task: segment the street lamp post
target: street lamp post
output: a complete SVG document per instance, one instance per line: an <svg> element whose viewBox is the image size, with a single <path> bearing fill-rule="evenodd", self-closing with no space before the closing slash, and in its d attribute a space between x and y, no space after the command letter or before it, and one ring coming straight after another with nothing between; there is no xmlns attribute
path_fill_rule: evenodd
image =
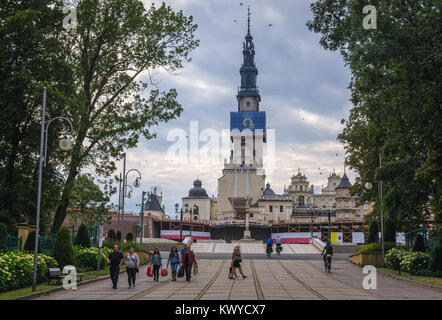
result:
<svg viewBox="0 0 442 320"><path fill-rule="evenodd" d="M144 204L145 198L144 198L147 193L148 192L143 191L142 194L141 212L140 217L140 224L141 228L140 235L140 243L141 245L143 240L144 234Z"/></svg>
<svg viewBox="0 0 442 320"><path fill-rule="evenodd" d="M70 129L71 129L69 133L64 133L62 137L59 142L59 146L61 149L66 151L72 148L73 127L70 120L64 117L59 116L52 119L45 125L46 97L47 91L46 86L43 91L42 117L41 126L40 156L39 163L38 191L37 200L36 224L35 235L34 260L33 271L33 278L32 291L34 292L36 288L37 280L37 266L38 252L39 234L40 214L41 200L42 176L43 166L46 167L47 161L47 145L48 133L49 125L55 120L60 119L65 120L69 123Z"/></svg>
<svg viewBox="0 0 442 320"><path fill-rule="evenodd" d="M137 177L133 184L136 188L140 186L141 174L137 169L131 169L126 172L126 153L124 153L123 172L123 185L122 204L121 225L121 252L123 252L124 236L124 208L125 202L124 200L126 196L127 179L127 175L132 171L134 171L138 173L139 177ZM127 197L130 198L130 196Z"/></svg>

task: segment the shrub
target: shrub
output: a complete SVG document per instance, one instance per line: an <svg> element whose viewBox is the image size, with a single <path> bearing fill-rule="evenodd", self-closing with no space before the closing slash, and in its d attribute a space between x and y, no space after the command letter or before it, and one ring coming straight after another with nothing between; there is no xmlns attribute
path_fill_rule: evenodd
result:
<svg viewBox="0 0 442 320"><path fill-rule="evenodd" d="M387 242L396 242L396 232L394 223L389 219L386 219L385 223L384 236L385 237L384 241Z"/></svg>
<svg viewBox="0 0 442 320"><path fill-rule="evenodd" d="M112 229L111 228L108 232L108 239L113 241L117 240L117 236L114 230Z"/></svg>
<svg viewBox="0 0 442 320"><path fill-rule="evenodd" d="M75 265L75 262L71 237L68 227L61 227L57 233L55 240L53 251L53 256L56 260L62 269L67 265Z"/></svg>
<svg viewBox="0 0 442 320"><path fill-rule="evenodd" d="M382 247L381 243L370 243L358 249L358 252L380 252L382 251ZM384 245L384 251L386 252L391 249L396 247L396 243L392 242L385 242Z"/></svg>
<svg viewBox="0 0 442 320"><path fill-rule="evenodd" d="M79 267L90 268L96 269L97 263L98 248L96 247L85 248L77 247L75 251L75 259ZM112 249L106 248L101 248L100 253L100 268L103 269L106 265L106 260L108 256L112 251Z"/></svg>
<svg viewBox="0 0 442 320"><path fill-rule="evenodd" d="M437 277L442 277L442 271L432 271L428 269L424 269L422 270L417 270L414 275L420 276Z"/></svg>
<svg viewBox="0 0 442 320"><path fill-rule="evenodd" d="M132 232L128 232L126 236L126 241L132 241L134 240L134 236Z"/></svg>
<svg viewBox="0 0 442 320"><path fill-rule="evenodd" d="M431 252L431 256L429 266L430 270L434 272L439 271L441 271L442 273L442 245L440 244L434 247Z"/></svg>
<svg viewBox="0 0 442 320"><path fill-rule="evenodd" d="M392 269L396 262L400 263L408 252L410 252L403 248L393 248L389 250L388 250L384 258L385 265L389 268Z"/></svg>
<svg viewBox="0 0 442 320"><path fill-rule="evenodd" d="M116 237L118 241L121 241L122 236L121 235L121 231L117 231L116 236Z"/></svg>
<svg viewBox="0 0 442 320"><path fill-rule="evenodd" d="M140 250L141 248L139 244L133 241L125 241L123 245L123 249L129 249L130 247L134 247L136 251L137 250ZM115 241L105 240L107 241L103 241L103 247L113 249L114 245L117 245L120 249L121 242L119 241Z"/></svg>
<svg viewBox="0 0 442 320"><path fill-rule="evenodd" d="M427 269L430 258L428 254L420 252L410 252L408 251L403 258L400 263L400 269L411 274L415 274L418 270Z"/></svg>
<svg viewBox="0 0 442 320"><path fill-rule="evenodd" d="M85 224L81 224L78 230L77 236L76 237L75 244L84 248L87 248L91 247L91 243L88 229L86 225Z"/></svg>
<svg viewBox="0 0 442 320"><path fill-rule="evenodd" d="M25 287L31 285L33 280L33 266L34 258L33 254L23 251L13 251L1 254L0 255L0 292L8 291ZM51 257L42 254L38 254L37 261L37 281L42 282L47 280L47 268L58 267L56 260Z"/></svg>
<svg viewBox="0 0 442 320"><path fill-rule="evenodd" d="M374 220L372 220L369 227L369 232L367 242L370 243L375 243L379 242L378 231L377 222Z"/></svg>
<svg viewBox="0 0 442 320"><path fill-rule="evenodd" d="M413 246L413 252L425 252L425 247L424 240L422 234L418 233L416 236Z"/></svg>
<svg viewBox="0 0 442 320"><path fill-rule="evenodd" d="M4 223L0 223L0 251L8 249L7 248L7 242L8 232L7 227Z"/></svg>

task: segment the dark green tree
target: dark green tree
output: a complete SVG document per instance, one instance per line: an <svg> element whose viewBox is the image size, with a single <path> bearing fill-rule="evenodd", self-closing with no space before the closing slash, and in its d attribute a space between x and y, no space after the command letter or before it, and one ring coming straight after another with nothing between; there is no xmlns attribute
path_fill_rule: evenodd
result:
<svg viewBox="0 0 442 320"><path fill-rule="evenodd" d="M108 239L112 241L113 241L117 240L117 236L114 229L110 229L108 232Z"/></svg>
<svg viewBox="0 0 442 320"><path fill-rule="evenodd" d="M149 82L149 77L143 78L141 74L158 68L174 71L182 68L184 63L190 61L190 53L199 43L194 37L196 27L192 17L187 17L180 11L176 12L164 3L158 7L153 4L147 10L141 0L84 0L79 2L76 8L77 24L75 28L63 32L64 44L70 49L65 61L72 68L75 92L71 97L67 116L74 121L75 131L73 148L65 162L67 175L58 207L55 214L52 230L57 231L65 219L75 179L82 168L89 165L93 167L96 173L103 176L110 175L116 168L114 161L121 159L125 150L135 147L141 135L148 140L156 137L151 128L178 117L183 109L177 101L177 93L175 88L163 93Z"/></svg>
<svg viewBox="0 0 442 320"><path fill-rule="evenodd" d="M39 152L42 97L43 86L48 88L46 115L47 119L62 115L67 105L66 96L73 92L71 68L67 66L64 58L68 54L61 38L63 15L62 11L63 1L57 0L30 0L26 1L2 0L0 7L0 148L0 221L6 223L10 234L13 234L16 222L25 222L35 225ZM62 122L56 122L49 128L48 149L48 163L43 172L41 211L41 229L47 231L50 210L56 208L63 181L62 175L57 167L62 159L63 154L58 147L58 137L64 128Z"/></svg>
<svg viewBox="0 0 442 320"><path fill-rule="evenodd" d="M75 265L75 261L71 236L69 229L66 227L61 227L57 233L54 244L53 253L53 257L58 263L60 268L63 269L67 265Z"/></svg>
<svg viewBox="0 0 442 320"><path fill-rule="evenodd" d="M116 236L117 240L121 241L122 236L121 235L121 231L117 231Z"/></svg>
<svg viewBox="0 0 442 320"><path fill-rule="evenodd" d="M89 232L87 227L85 224L81 224L79 227L75 241L74 245L78 245L85 248L89 248L91 246L91 242Z"/></svg>
<svg viewBox="0 0 442 320"><path fill-rule="evenodd" d="M384 240L385 242L389 242L396 243L396 233L395 224L390 220L392 219L386 219L384 222L384 235L385 239Z"/></svg>
<svg viewBox="0 0 442 320"><path fill-rule="evenodd" d="M368 236L367 243L375 243L379 242L378 229L377 221L373 220L372 220L369 226L369 231Z"/></svg>
<svg viewBox="0 0 442 320"><path fill-rule="evenodd" d="M368 3L364 0L345 1L319 0L311 4L313 19L307 23L309 29L321 35L320 44L326 49L340 52L352 75L350 84L352 107L344 128L338 138L343 144L348 155L346 164L361 175L355 182L352 192L361 196L362 202L376 202L377 214L380 206L377 188L365 190L364 185L367 180L374 182L383 181L383 203L385 212L391 215L397 223L397 227L407 230L415 229L424 222L432 209L439 226L442 204L442 138L442 119L440 87L442 80L441 64L442 56L438 53L442 51L440 1L436 0L396 1L381 0L369 1L377 10L377 29L363 29L363 21L367 16L362 10ZM382 166L380 166L379 153L382 157Z"/></svg>
<svg viewBox="0 0 442 320"><path fill-rule="evenodd" d="M416 252L425 252L425 246L424 239L422 235L423 234L418 233L416 236L413 246L413 251Z"/></svg>
<svg viewBox="0 0 442 320"><path fill-rule="evenodd" d="M128 232L126 236L126 241L130 242L134 240L134 236L132 232Z"/></svg>
<svg viewBox="0 0 442 320"><path fill-rule="evenodd" d="M5 250L6 250L7 246L7 242L8 232L6 224L2 223L0 223L0 251Z"/></svg>

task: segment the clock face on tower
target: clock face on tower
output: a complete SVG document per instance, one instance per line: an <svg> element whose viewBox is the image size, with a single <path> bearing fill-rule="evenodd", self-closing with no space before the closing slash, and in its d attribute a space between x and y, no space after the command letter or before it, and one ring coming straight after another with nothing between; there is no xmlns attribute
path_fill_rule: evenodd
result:
<svg viewBox="0 0 442 320"><path fill-rule="evenodd" d="M258 111L258 104L256 99L252 97L242 97L239 102L239 111L242 112Z"/></svg>

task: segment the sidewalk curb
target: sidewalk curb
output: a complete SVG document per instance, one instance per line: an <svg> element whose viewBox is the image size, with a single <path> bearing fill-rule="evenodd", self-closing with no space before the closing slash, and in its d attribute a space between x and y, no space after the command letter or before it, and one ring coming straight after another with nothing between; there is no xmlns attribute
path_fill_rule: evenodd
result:
<svg viewBox="0 0 442 320"><path fill-rule="evenodd" d="M418 285L428 288L430 288L442 292L442 287L440 286L434 285L427 283L415 280L410 279L396 275L391 274L388 272L381 270L379 270L377 271L385 275L389 276L398 280L402 280L408 282Z"/></svg>
<svg viewBox="0 0 442 320"><path fill-rule="evenodd" d="M59 287L47 290L29 294L24 296L17 297L9 300L28 300L45 295L48 295L59 291L66 290L62 287ZM108 276L101 276L96 278L83 281L79 282L77 282L77 286L87 285L88 284L103 280L110 279L110 275L106 275ZM124 270L120 270L120 274L124 273L126 271Z"/></svg>
<svg viewBox="0 0 442 320"><path fill-rule="evenodd" d="M427 283L415 280L410 279L396 275L390 273L385 271L376 269L376 270L382 274L383 274L395 279L404 281L418 285L424 287L433 289L442 292L442 287L440 286L434 285ZM351 263L362 268L363 266L360 265L350 260L347 260Z"/></svg>

